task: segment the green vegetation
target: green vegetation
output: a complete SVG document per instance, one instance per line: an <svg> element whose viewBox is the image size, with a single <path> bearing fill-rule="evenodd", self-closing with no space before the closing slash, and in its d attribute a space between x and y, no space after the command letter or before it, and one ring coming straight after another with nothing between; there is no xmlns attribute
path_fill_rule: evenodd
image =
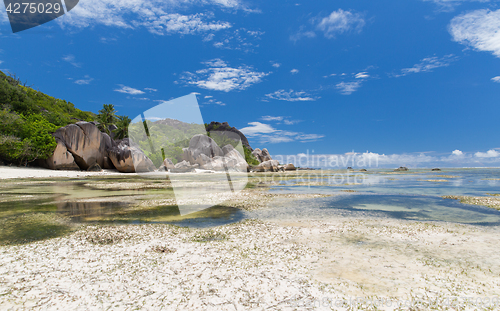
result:
<svg viewBox="0 0 500 311"><path fill-rule="evenodd" d="M244 151L245 155L245 159L248 164L252 166L255 166L260 164L260 163L252 154L250 150L245 146L243 146Z"/></svg>
<svg viewBox="0 0 500 311"><path fill-rule="evenodd" d="M18 78L7 75L0 71L0 159L18 165L25 165L38 159L46 159L51 155L56 146L55 140L50 133L63 126L79 121L90 121L94 119L94 114L76 109L72 103L52 97L21 84Z"/></svg>
<svg viewBox="0 0 500 311"><path fill-rule="evenodd" d="M130 136L153 162L159 168L165 158L169 158L175 164L181 161L183 153L182 148L188 148L190 139L195 135L205 133L204 125L196 124L191 124L168 119L153 122L149 120L132 124L129 128Z"/></svg>

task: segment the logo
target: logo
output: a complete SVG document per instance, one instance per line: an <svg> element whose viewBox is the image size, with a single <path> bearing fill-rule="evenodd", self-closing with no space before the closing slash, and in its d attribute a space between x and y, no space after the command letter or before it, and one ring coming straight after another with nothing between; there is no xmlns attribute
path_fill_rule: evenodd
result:
<svg viewBox="0 0 500 311"><path fill-rule="evenodd" d="M53 20L63 15L73 9L78 4L79 0L4 0L4 2L13 33L15 33L38 26Z"/></svg>
<svg viewBox="0 0 500 311"><path fill-rule="evenodd" d="M248 180L244 149L239 135L230 131L221 131L216 129L207 133L195 94L190 95L167 101L144 112L134 118L128 128L129 140L135 171L142 177L160 180L169 179L180 214L184 215L200 211L231 199L246 187Z"/></svg>

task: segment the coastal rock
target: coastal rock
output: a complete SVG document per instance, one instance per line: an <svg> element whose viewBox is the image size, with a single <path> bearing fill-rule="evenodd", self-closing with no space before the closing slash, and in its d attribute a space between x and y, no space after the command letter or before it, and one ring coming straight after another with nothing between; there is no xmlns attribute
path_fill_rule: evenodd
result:
<svg viewBox="0 0 500 311"><path fill-rule="evenodd" d="M218 131L230 132L234 133L238 135L241 141L242 145L251 151L253 151L248 141L248 140L243 133L234 127L228 126L230 125L226 122L221 123L219 122L212 122L206 126L206 130L207 132Z"/></svg>
<svg viewBox="0 0 500 311"><path fill-rule="evenodd" d="M87 122L78 122L75 124L71 124L67 126L60 128L54 133L54 137L63 143L67 150L73 157L75 162L81 170L86 170L94 164L99 164L100 167L105 167L105 158L107 155L107 150L113 146L113 142L108 134L101 133L99 129L94 124ZM63 148L60 152L64 152Z"/></svg>
<svg viewBox="0 0 500 311"><path fill-rule="evenodd" d="M266 148L262 149L256 148L252 153L252 154L260 163L272 160L272 158L269 152Z"/></svg>
<svg viewBox="0 0 500 311"><path fill-rule="evenodd" d="M293 165L295 164L290 163L284 166L284 168L285 171L295 171L298 169Z"/></svg>
<svg viewBox="0 0 500 311"><path fill-rule="evenodd" d="M99 165L99 163L98 165L97 163L93 165L87 169L87 171L91 171L98 172L102 171L102 169Z"/></svg>
<svg viewBox="0 0 500 311"><path fill-rule="evenodd" d="M190 162L184 160L184 161L178 163L173 167L175 168L170 169L171 172L176 173L181 173L190 172L199 167L199 164L195 164L193 165L189 163Z"/></svg>
<svg viewBox="0 0 500 311"><path fill-rule="evenodd" d="M365 169L360 169L360 172L367 172L367 170Z"/></svg>
<svg viewBox="0 0 500 311"><path fill-rule="evenodd" d="M400 167L394 170L395 171L406 171L410 170L406 167Z"/></svg>
<svg viewBox="0 0 500 311"><path fill-rule="evenodd" d="M175 168L175 166L171 160L167 158L163 161L163 164L167 170L169 170L173 168Z"/></svg>
<svg viewBox="0 0 500 311"><path fill-rule="evenodd" d="M223 156L224 154L220 147L216 144L214 140L206 135L200 134L196 135L190 140L189 147L183 149L183 160L188 162L192 165L197 164L201 166L205 165L208 160L217 156ZM204 155L205 157L201 156Z"/></svg>
<svg viewBox="0 0 500 311"><path fill-rule="evenodd" d="M53 170L80 170L79 166L75 163L73 155L68 151L64 142L56 138L57 145L52 156L51 156L41 164L43 166Z"/></svg>
<svg viewBox="0 0 500 311"><path fill-rule="evenodd" d="M118 171L126 173L143 172L150 172L155 170L156 168L150 159L145 155L141 149L135 146L130 146L130 139L122 139L119 143L108 150L108 154L114 166Z"/></svg>
<svg viewBox="0 0 500 311"><path fill-rule="evenodd" d="M166 158L163 162L158 171L166 171L170 170L175 169L175 165L173 163L170 159Z"/></svg>
<svg viewBox="0 0 500 311"><path fill-rule="evenodd" d="M268 171L277 172L278 170L279 162L276 160L270 160L261 163L253 169L254 171L259 172L264 172Z"/></svg>
<svg viewBox="0 0 500 311"><path fill-rule="evenodd" d="M432 171L441 171L441 169L437 168L433 168Z"/></svg>
<svg viewBox="0 0 500 311"><path fill-rule="evenodd" d="M247 172L247 171L249 167L243 155L236 149L231 145L227 145L222 148L223 153L224 151L224 156L228 169L237 171L242 172Z"/></svg>

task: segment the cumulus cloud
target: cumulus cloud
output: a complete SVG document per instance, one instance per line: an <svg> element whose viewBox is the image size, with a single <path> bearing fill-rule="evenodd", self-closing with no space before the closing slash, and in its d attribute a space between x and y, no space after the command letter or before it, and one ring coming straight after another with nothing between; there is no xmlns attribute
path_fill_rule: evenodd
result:
<svg viewBox="0 0 500 311"><path fill-rule="evenodd" d="M465 2L490 2L490 0L424 0L422 1L429 2L433 2L438 5L439 9L443 11L450 11L452 10L459 5Z"/></svg>
<svg viewBox="0 0 500 311"><path fill-rule="evenodd" d="M497 167L500 163L500 153L496 153L496 150L491 150L486 153L479 153L480 156L474 155L467 155L459 150L455 150L451 155L434 155L426 153L381 154L367 151L362 153L350 152L343 154L315 154L305 153L294 155L273 155L273 159L283 159L283 162L289 163L293 163L297 166L317 167L327 169L344 168L348 166L356 167L379 168L396 168L400 166L405 166L411 168L456 167Z"/></svg>
<svg viewBox="0 0 500 311"><path fill-rule="evenodd" d="M140 27L144 27L153 33L161 35L174 33L185 34L192 34L216 31L229 28L232 26L229 22L213 20L213 13L202 13L186 15L180 14L176 11L184 10L195 7L213 6L228 9L247 9L240 1L228 0L128 0L121 1L109 0L88 0L82 1L70 12L57 20L62 27L68 27L82 28L100 25L132 29Z"/></svg>
<svg viewBox="0 0 500 311"><path fill-rule="evenodd" d="M127 94L134 95L144 94L145 92L142 91L128 86L123 85L119 84L120 88L119 89L115 89L114 91Z"/></svg>
<svg viewBox="0 0 500 311"><path fill-rule="evenodd" d="M292 125L300 122L302 121L296 120L292 120L288 119L291 117L281 116L263 116L262 115L261 120L265 121L269 121L278 122L278 124L279 124L283 123L287 125Z"/></svg>
<svg viewBox="0 0 500 311"><path fill-rule="evenodd" d="M272 66L276 68L278 68L282 65L279 63L275 63L277 62L273 63L272 62Z"/></svg>
<svg viewBox="0 0 500 311"><path fill-rule="evenodd" d="M316 27L319 30L323 31L325 37L330 38L335 38L336 35L350 32L355 32L360 33L365 24L365 21L362 15L356 12L346 11L341 9L332 12L329 16L324 18L320 20Z"/></svg>
<svg viewBox="0 0 500 311"><path fill-rule="evenodd" d="M351 33L360 33L366 23L362 14L351 11L346 11L339 9L334 11L327 17L318 17L310 19L310 25L308 26L302 25L298 31L290 36L290 40L295 41L295 42L303 38L314 38L317 36L316 32L322 32L325 37L331 39L335 38L337 35Z"/></svg>
<svg viewBox="0 0 500 311"><path fill-rule="evenodd" d="M335 88L339 90L341 94L345 95L349 95L358 90L358 88L362 85L361 81L355 81L353 82L341 82L337 84L336 84Z"/></svg>
<svg viewBox="0 0 500 311"><path fill-rule="evenodd" d="M78 68L82 67L81 66L81 63L76 62L76 59L74 55L70 54L65 56L64 55L63 60Z"/></svg>
<svg viewBox="0 0 500 311"><path fill-rule="evenodd" d="M366 79L370 77L367 72L359 72L361 73L357 73L355 76L356 79Z"/></svg>
<svg viewBox="0 0 500 311"><path fill-rule="evenodd" d="M416 73L425 72L429 72L436 68L445 67L449 66L450 64L458 59L455 55L450 54L440 58L436 56L428 57L423 59L417 64L410 68L403 68L400 75L395 75L396 77L405 76L409 74Z"/></svg>
<svg viewBox="0 0 500 311"><path fill-rule="evenodd" d="M254 84L261 82L263 78L270 73L267 73L254 71L253 67L244 65L237 68L229 67L221 58L202 63L209 68L199 70L194 73L186 72L181 76L181 81L190 85L194 85L200 88L212 90L228 92L234 90L243 90Z"/></svg>
<svg viewBox="0 0 500 311"><path fill-rule="evenodd" d="M496 76L496 77L491 78L492 81L498 83L500 83L500 76Z"/></svg>
<svg viewBox="0 0 500 311"><path fill-rule="evenodd" d="M307 134L300 132L296 132L280 130L276 129L270 125L259 122L250 122L248 127L242 128L240 131L244 134L251 139L255 140L262 144L266 143L270 143L299 142L303 143L316 141L324 137L324 135L314 134Z"/></svg>
<svg viewBox="0 0 500 311"><path fill-rule="evenodd" d="M500 10L493 11L482 9L460 15L452 19L449 26L449 31L452 36L453 40L460 43L471 47L479 51L492 52L495 56L500 57L500 32L498 31L500 28Z"/></svg>
<svg viewBox="0 0 500 311"><path fill-rule="evenodd" d="M81 85L87 85L91 83L94 79L87 75L85 75L83 79L76 80L74 83Z"/></svg>
<svg viewBox="0 0 500 311"><path fill-rule="evenodd" d="M309 94L303 91L297 92L291 89L288 91L286 91L282 89L272 93L264 95L268 98L285 101L295 102L302 101L314 101L318 98L313 97Z"/></svg>
<svg viewBox="0 0 500 311"><path fill-rule="evenodd" d="M290 71L292 74L296 74L299 73L299 70L297 69L293 69Z"/></svg>
<svg viewBox="0 0 500 311"><path fill-rule="evenodd" d="M500 152L497 151L493 149L492 149L485 152L476 152L474 155L479 158L495 158L500 156Z"/></svg>

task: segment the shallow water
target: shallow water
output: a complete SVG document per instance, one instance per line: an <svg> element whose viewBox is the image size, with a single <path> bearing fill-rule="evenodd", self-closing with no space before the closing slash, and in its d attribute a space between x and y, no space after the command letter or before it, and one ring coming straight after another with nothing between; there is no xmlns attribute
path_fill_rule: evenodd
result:
<svg viewBox="0 0 500 311"><path fill-rule="evenodd" d="M465 195L482 196L500 192L500 169L446 169L437 172L426 170L412 170L408 172L393 172L389 170L376 170L368 172L340 171L305 171L280 179L279 174L255 175L259 178L263 177L261 184L272 185L269 191L281 193L317 193L338 195L329 198L302 200L291 203L273 202L268 210L248 213L235 208L217 206L194 213L182 216L175 204L175 197L171 185L163 180L123 177L92 178L80 179L12 180L0 180L0 245L22 236L21 242L52 237L67 233L75 224L90 223L164 223L192 227L212 227L237 222L246 218L281 219L318 218L330 216L369 216L428 221L443 221L483 225L500 225L500 212L489 208L465 205L451 199L441 199L442 195ZM313 186L303 185L312 182ZM347 195L345 191L354 191Z"/></svg>
<svg viewBox="0 0 500 311"><path fill-rule="evenodd" d="M395 172L391 170L377 170L369 172L339 171L314 171L317 177L286 180L271 190L280 193L308 193L337 194L336 197L316 199L295 202L286 206L282 206L277 202L272 210L258 212L248 216L269 219L298 219L306 217L317 218L332 216L363 216L390 217L400 219L428 221L442 221L482 225L500 225L500 211L485 207L463 204L455 200L440 198L447 195L487 196L500 193L500 168L489 169L444 169L440 171L432 171L428 169L418 169L405 172ZM305 181L312 181L314 185L300 185ZM353 191L348 196L344 191Z"/></svg>
<svg viewBox="0 0 500 311"><path fill-rule="evenodd" d="M428 169L417 169L406 172L394 172L390 170L373 170L368 172L346 171L317 171L304 173L305 178L301 179L284 181L280 186L274 187L275 190L297 193L330 193L341 190L353 190L364 193L385 194L436 195L434 196L453 195L484 196L490 193L500 193L500 168L487 168L485 169L444 169L440 171L432 171ZM298 181L316 181L326 184L321 186L293 186ZM313 178L306 178L308 173Z"/></svg>
<svg viewBox="0 0 500 311"><path fill-rule="evenodd" d="M178 208L175 204L173 192L169 184L153 180L137 179L123 178L64 180L58 179L33 182L29 180L0 181L0 244L23 243L61 235L68 232L77 225L88 223L163 223L189 227L213 227L240 221L245 217L240 209L217 206L195 213L181 216ZM147 204L156 201L161 201L155 204ZM170 202L160 203L165 200Z"/></svg>
<svg viewBox="0 0 500 311"><path fill-rule="evenodd" d="M500 211L485 207L460 203L459 201L432 196L408 195L348 194L344 194L332 197L301 200L290 202L276 201L270 209L251 212L246 213L248 217L270 220L282 220L291 221L305 219L312 219L323 220L329 217L370 217L391 218L422 221L440 221L487 226L500 226Z"/></svg>

